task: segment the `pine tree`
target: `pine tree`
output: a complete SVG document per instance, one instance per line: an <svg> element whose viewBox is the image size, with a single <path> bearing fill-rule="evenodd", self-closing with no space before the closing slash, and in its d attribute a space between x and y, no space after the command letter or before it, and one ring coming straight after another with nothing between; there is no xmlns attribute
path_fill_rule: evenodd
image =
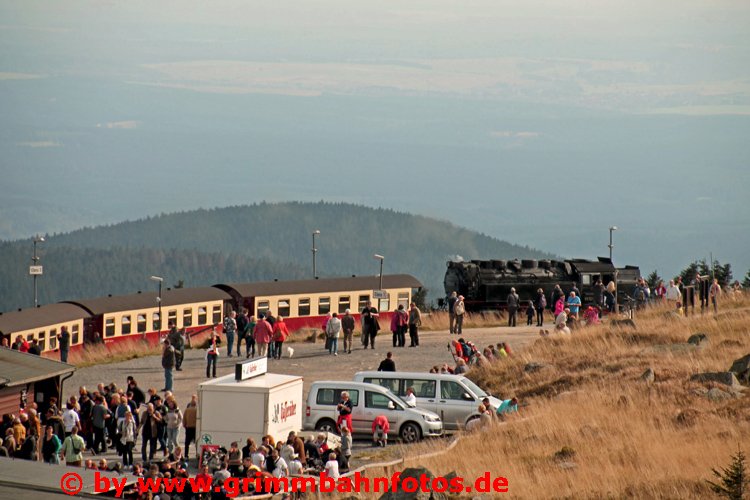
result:
<svg viewBox="0 0 750 500"><path fill-rule="evenodd" d="M725 468L720 472L713 468L712 469L713 474L721 481L718 484L711 481L707 481L712 491L723 497L733 500L742 500L750 488L750 484L748 478L745 466L745 456L740 448L737 453L733 458L729 467Z"/></svg>
<svg viewBox="0 0 750 500"><path fill-rule="evenodd" d="M743 287L747 289L750 288L750 270L748 270L743 280L742 285Z"/></svg>
<svg viewBox="0 0 750 500"><path fill-rule="evenodd" d="M662 279L658 274L657 270L655 270L650 273L646 279L647 282L649 286L652 291L655 290L658 284Z"/></svg>
<svg viewBox="0 0 750 500"><path fill-rule="evenodd" d="M699 269L698 262L694 262L680 272L679 276L682 277L683 284L689 284L695 277Z"/></svg>

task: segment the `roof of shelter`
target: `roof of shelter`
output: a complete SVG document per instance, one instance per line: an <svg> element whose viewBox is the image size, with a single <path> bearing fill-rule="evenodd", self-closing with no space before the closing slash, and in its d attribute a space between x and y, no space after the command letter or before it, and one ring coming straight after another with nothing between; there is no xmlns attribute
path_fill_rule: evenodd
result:
<svg viewBox="0 0 750 500"><path fill-rule="evenodd" d="M40 356L21 352L7 348L0 348L0 373L2 376L0 379L0 387L22 385L28 383L74 372L76 368L71 365Z"/></svg>

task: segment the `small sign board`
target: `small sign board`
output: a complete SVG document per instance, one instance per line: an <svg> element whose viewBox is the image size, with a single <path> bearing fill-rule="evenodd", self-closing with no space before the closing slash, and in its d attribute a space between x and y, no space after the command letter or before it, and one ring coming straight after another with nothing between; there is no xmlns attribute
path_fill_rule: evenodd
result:
<svg viewBox="0 0 750 500"><path fill-rule="evenodd" d="M386 291L384 290L373 290L373 298L376 299L387 299L388 295Z"/></svg>
<svg viewBox="0 0 750 500"><path fill-rule="evenodd" d="M29 267L29 274L32 275L42 275L43 273L43 266L41 265L33 265Z"/></svg>
<svg viewBox="0 0 750 500"><path fill-rule="evenodd" d="M263 375L267 372L268 358L264 356L246 360L235 364L235 381L241 381L258 376Z"/></svg>

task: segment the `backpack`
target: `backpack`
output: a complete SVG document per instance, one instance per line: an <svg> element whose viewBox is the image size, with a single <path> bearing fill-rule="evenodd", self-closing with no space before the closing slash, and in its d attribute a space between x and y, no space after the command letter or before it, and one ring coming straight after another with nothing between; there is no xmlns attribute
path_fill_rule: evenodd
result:
<svg viewBox="0 0 750 500"><path fill-rule="evenodd" d="M542 309L544 309L547 305L546 297L545 297L543 293L540 298L539 304L539 308Z"/></svg>

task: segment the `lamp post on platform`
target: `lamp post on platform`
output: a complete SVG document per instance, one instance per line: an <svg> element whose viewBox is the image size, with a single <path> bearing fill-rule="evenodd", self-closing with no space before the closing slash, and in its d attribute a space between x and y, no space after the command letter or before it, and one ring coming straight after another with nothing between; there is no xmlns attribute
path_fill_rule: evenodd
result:
<svg viewBox="0 0 750 500"><path fill-rule="evenodd" d="M316 235L320 235L320 230L315 230L313 231L312 236L312 246L313 268L313 279L317 279L316 262L316 255L318 250L316 247Z"/></svg>
<svg viewBox="0 0 750 500"><path fill-rule="evenodd" d="M158 283L159 288L158 291L157 304L158 302L158 326L159 336L161 335L163 318L162 320L162 287L164 279L158 276L150 276L150 280Z"/></svg>
<svg viewBox="0 0 750 500"><path fill-rule="evenodd" d="M613 232L619 229L617 226L610 226L609 231L609 254L610 262L614 265L612 261L613 255L613 247L614 249L613 240ZM614 276L615 291L614 294L614 310L616 315L618 311L618 298L617 300L618 292L617 285L618 271L615 265Z"/></svg>
<svg viewBox="0 0 750 500"><path fill-rule="evenodd" d="M29 271L33 278L34 305L34 309L38 307L38 297L37 280L37 276L43 274L43 267L38 264L40 258L37 254L37 244L45 241L45 237L37 236L33 240L33 255L32 260L33 264L30 266Z"/></svg>
<svg viewBox="0 0 750 500"><path fill-rule="evenodd" d="M379 285L379 290L382 291L383 287L383 270L384 256L378 254L374 254L373 257L378 260L380 261Z"/></svg>

